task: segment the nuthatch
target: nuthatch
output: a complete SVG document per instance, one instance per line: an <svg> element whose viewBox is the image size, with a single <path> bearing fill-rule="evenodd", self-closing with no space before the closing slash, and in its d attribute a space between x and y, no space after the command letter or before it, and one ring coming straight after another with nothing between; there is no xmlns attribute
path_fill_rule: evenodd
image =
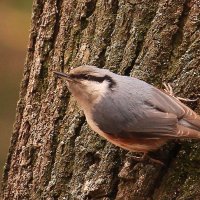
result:
<svg viewBox="0 0 200 200"><path fill-rule="evenodd" d="M118 75L106 69L101 69L94 66L85 65L75 68L68 74L57 72L53 72L59 77L65 78L68 87L70 91L82 108L86 117L88 123L92 129L112 143L129 151L146 153L157 149L166 143L169 139L189 138L200 139L200 116L178 100L178 99L164 92L141 80L131 77Z"/></svg>

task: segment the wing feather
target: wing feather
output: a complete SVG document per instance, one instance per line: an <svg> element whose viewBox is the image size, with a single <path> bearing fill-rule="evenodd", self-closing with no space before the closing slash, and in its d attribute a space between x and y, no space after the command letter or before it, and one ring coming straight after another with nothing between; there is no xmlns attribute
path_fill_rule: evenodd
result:
<svg viewBox="0 0 200 200"><path fill-rule="evenodd" d="M126 90L119 88L120 93L114 93L113 96L110 95L103 97L101 101L94 107L93 112L93 119L99 128L104 132L113 136L128 139L128 138L133 139L135 138L140 139L148 139L167 138L167 139L179 137L181 135L177 135L178 129L178 125L179 121L183 119L189 123L199 126L200 120L194 120L199 117L193 111L183 104L177 99L152 86L141 81L138 86L138 79L136 83L132 84L130 81L130 86L132 89L128 88Z"/></svg>
<svg viewBox="0 0 200 200"><path fill-rule="evenodd" d="M184 124L184 125L194 129L200 131L200 116L196 114L193 110L188 107L176 98L169 95L155 88L153 88L154 92L154 98L153 100L154 104L161 108L166 112L168 112L176 114L180 124Z"/></svg>

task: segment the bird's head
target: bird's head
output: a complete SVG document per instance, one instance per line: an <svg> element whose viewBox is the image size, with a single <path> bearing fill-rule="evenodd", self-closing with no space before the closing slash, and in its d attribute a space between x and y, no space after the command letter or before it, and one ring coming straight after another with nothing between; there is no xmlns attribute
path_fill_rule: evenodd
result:
<svg viewBox="0 0 200 200"><path fill-rule="evenodd" d="M116 84L116 83L113 77L113 73L108 70L104 69L101 69L94 66L85 65L73 69L67 74L60 72L54 72L58 77L63 78L66 82L70 91L80 103L84 102L86 103L87 101L91 102L95 100L99 99L106 94L109 90L113 90L115 88Z"/></svg>

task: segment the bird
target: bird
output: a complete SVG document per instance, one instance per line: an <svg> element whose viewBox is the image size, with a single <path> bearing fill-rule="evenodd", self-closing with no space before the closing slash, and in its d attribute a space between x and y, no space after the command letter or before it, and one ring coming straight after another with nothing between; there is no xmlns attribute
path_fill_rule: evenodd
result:
<svg viewBox="0 0 200 200"><path fill-rule="evenodd" d="M132 152L144 153L142 159L150 152L157 150L169 141L175 139L200 139L200 116L184 104L177 98L165 91L157 88L152 85L134 77L125 76L114 73L107 69L99 68L95 66L83 65L72 69L68 74L62 72L54 71L54 73L58 78L62 78L66 83L68 88L82 109L86 117L86 120L91 129L110 142L117 146Z"/></svg>

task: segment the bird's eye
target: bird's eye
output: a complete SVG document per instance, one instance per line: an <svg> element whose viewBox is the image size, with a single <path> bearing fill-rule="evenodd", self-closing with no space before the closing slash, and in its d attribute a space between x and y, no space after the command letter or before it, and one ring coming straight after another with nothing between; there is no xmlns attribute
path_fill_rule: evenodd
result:
<svg viewBox="0 0 200 200"><path fill-rule="evenodd" d="M80 79L89 80L90 79L90 75L84 74L72 74L71 77L76 79Z"/></svg>
<svg viewBox="0 0 200 200"><path fill-rule="evenodd" d="M91 76L86 74L84 74L83 78L87 80L90 80L91 78Z"/></svg>
<svg viewBox="0 0 200 200"><path fill-rule="evenodd" d="M101 83L102 82L107 78L103 77L100 77L92 75L86 74L79 74L77 75L73 75L74 78L78 79L82 80L80 79L84 80L93 81Z"/></svg>

